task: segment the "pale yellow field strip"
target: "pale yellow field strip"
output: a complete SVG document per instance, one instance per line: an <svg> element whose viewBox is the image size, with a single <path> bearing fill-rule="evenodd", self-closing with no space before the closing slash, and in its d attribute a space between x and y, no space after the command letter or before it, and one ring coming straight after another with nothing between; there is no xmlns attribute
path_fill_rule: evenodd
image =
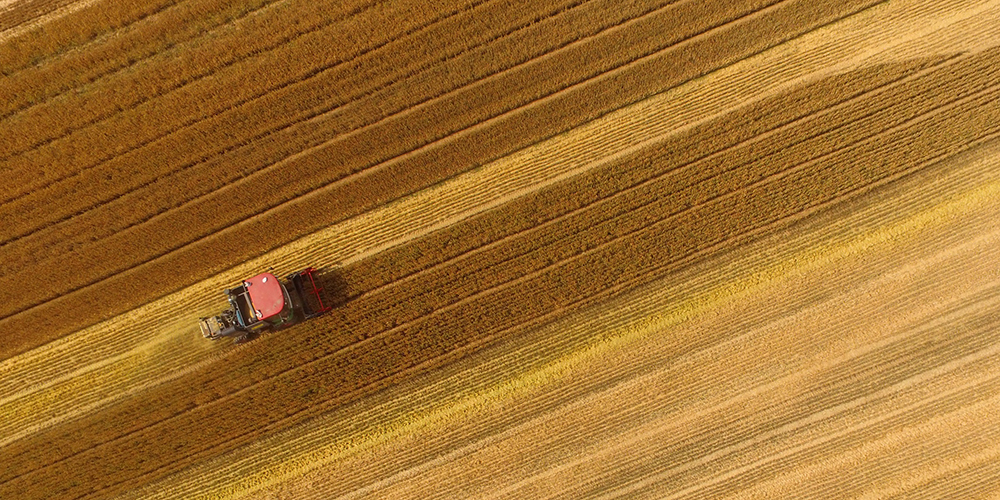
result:
<svg viewBox="0 0 1000 500"><path fill-rule="evenodd" d="M996 144L963 156L964 168L952 168L951 181L926 182L898 197L878 200L877 208L816 228L807 235L785 241L768 242L779 248L748 248L753 259L719 267L717 262L700 270L710 278L677 278L685 286L637 292L585 316L557 323L559 330L542 335L550 344L531 347L538 352L515 351L498 359L489 367L477 366L450 373L450 377L424 387L405 386L394 392L399 401L385 399L352 413L338 413L226 455L142 490L137 496L152 498L186 497L225 498L259 490L270 491L281 488L281 481L317 482L325 486L316 490L319 499L357 482L362 489L366 478L385 467L391 470L406 460L399 447L414 435L438 435L451 419L489 424L488 416L509 411L513 400L560 380L581 366L582 359L607 356L613 345L624 349L626 333L657 331L702 315L709 315L723 303L737 303L768 283L799 280L834 262L848 261L880 269L871 262L906 242L918 246L925 232L940 228L940 220L952 220L964 213L988 206L1000 187ZM914 216L917 200L946 200L963 190L967 196ZM541 368L512 376L511 366L530 367L536 364ZM835 281L845 273L823 273L823 277ZM753 317L759 313L744 310L739 317ZM563 357L547 358L539 353L561 353ZM815 241L837 242L817 249ZM586 347L595 340L603 341L599 347ZM338 478L332 484L316 478ZM394 453L378 453L381 448L398 451ZM822 283L812 283L812 289L822 288ZM675 297L695 297L677 302ZM296 488L295 497L306 494ZM428 449L415 446L408 451Z"/></svg>
<svg viewBox="0 0 1000 500"><path fill-rule="evenodd" d="M872 18L849 19L850 30L835 25L679 88L642 102L408 198L334 226L136 310L68 336L33 351L0 363L0 409L15 417L0 423L0 445L100 406L153 384L174 378L225 355L229 346L206 345L197 335L195 318L212 313L221 306L218 291L243 277L273 265L288 271L308 265L327 266L362 258L503 203L599 165L620 154L657 140L708 118L736 108L808 78L865 64L864 59L902 47L939 43L939 37L914 38L917 28L941 29L941 10L914 9L915 2L893 2L899 21L872 32ZM983 3L950 2L952 22L986 18ZM776 67L787 68L777 73L769 69Z"/></svg>

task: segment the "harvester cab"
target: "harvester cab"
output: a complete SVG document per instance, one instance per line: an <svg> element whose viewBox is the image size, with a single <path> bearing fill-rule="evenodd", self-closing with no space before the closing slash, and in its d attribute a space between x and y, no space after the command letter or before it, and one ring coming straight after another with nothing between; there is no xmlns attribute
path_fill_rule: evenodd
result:
<svg viewBox="0 0 1000 500"><path fill-rule="evenodd" d="M203 336L208 339L217 340L223 337L234 337L236 343L244 342L265 330L277 330L320 315L330 310L330 306L324 306L321 295L322 289L317 286L314 275L316 270L310 267L287 276L283 283L270 272L263 273L242 281L239 285L223 291L229 302L229 308L216 316L208 318L201 318L200 325Z"/></svg>

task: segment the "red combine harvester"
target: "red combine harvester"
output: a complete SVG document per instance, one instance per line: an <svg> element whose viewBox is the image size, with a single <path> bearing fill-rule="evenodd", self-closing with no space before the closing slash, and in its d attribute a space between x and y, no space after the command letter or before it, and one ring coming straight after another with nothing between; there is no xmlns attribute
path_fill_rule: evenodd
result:
<svg viewBox="0 0 1000 500"><path fill-rule="evenodd" d="M324 306L320 293L322 289L317 286L313 275L316 270L312 267L290 274L282 284L271 272L263 273L243 281L236 287L223 291L228 298L230 308L219 315L209 318L201 318L200 323L202 333L205 338L217 340L223 337L234 337L234 343L245 342L263 331L280 329L320 315L330 310L330 306Z"/></svg>

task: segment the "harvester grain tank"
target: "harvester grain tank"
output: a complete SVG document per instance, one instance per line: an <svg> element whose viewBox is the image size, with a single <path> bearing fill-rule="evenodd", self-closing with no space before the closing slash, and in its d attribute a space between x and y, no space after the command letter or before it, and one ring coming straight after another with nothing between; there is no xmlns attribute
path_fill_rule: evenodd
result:
<svg viewBox="0 0 1000 500"><path fill-rule="evenodd" d="M320 315L330 310L330 306L324 306L321 295L322 289L317 286L314 275L316 270L311 267L287 276L283 282L268 271L242 281L239 285L223 291L229 302L229 308L217 316L200 319L201 332L206 339L217 340L224 337L233 337L236 344L245 341L264 331L280 329Z"/></svg>

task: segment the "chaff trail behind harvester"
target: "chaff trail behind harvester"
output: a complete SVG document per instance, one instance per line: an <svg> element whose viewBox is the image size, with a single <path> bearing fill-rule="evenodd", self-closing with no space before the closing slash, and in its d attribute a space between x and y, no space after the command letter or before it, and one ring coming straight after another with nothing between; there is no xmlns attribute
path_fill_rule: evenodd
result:
<svg viewBox="0 0 1000 500"><path fill-rule="evenodd" d="M200 319L201 332L206 339L217 340L224 337L232 337L236 343L247 341L263 331L280 329L320 315L330 310L331 306L324 306L321 294L322 288L318 287L314 276L316 269L311 267L288 275L283 282L268 271L242 281L239 285L223 291L229 302L229 309L214 317Z"/></svg>

